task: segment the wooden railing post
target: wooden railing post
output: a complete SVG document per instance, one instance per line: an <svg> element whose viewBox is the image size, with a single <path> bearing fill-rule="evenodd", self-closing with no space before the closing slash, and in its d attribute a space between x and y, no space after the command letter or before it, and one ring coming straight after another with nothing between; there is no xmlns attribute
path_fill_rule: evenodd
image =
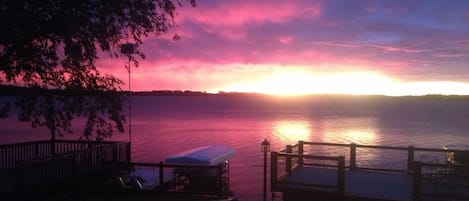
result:
<svg viewBox="0 0 469 201"><path fill-rule="evenodd" d="M298 165L299 167L303 167L303 161L304 147L304 143L303 141L299 141L298 144Z"/></svg>
<svg viewBox="0 0 469 201"><path fill-rule="evenodd" d="M127 150L126 155L126 161L129 163L131 163L131 148L130 150L131 146L130 148L130 143L126 143L126 152Z"/></svg>
<svg viewBox="0 0 469 201"><path fill-rule="evenodd" d="M343 197L345 194L345 158L344 156L340 156L339 158L338 156L338 178L338 193L343 199Z"/></svg>
<svg viewBox="0 0 469 201"><path fill-rule="evenodd" d="M287 173L291 173L292 167L292 160L290 155L289 155L285 157L287 158L286 159L285 170ZM286 153L292 153L292 145L286 145Z"/></svg>
<svg viewBox="0 0 469 201"><path fill-rule="evenodd" d="M101 147L99 147L97 152L96 159L98 166L101 169L103 169L104 165L103 167L103 156L102 158L103 152Z"/></svg>
<svg viewBox="0 0 469 201"><path fill-rule="evenodd" d="M356 145L355 143L351 143L350 146L350 169L352 170L356 169Z"/></svg>
<svg viewBox="0 0 469 201"><path fill-rule="evenodd" d="M278 153L276 152L271 152L271 185L271 190L272 192L276 191L277 183L277 158Z"/></svg>
<svg viewBox="0 0 469 201"><path fill-rule="evenodd" d="M52 135L53 137L50 142L50 150L51 148L50 153L51 156L55 156L56 154L56 145L55 134Z"/></svg>
<svg viewBox="0 0 469 201"><path fill-rule="evenodd" d="M77 153L74 153L71 158L71 173L73 177L78 176L78 174L76 170L77 170L76 166L78 166L76 162L77 160Z"/></svg>
<svg viewBox="0 0 469 201"><path fill-rule="evenodd" d="M112 146L112 160L114 174L115 173L119 171L118 164L118 148L115 144L110 146Z"/></svg>
<svg viewBox="0 0 469 201"><path fill-rule="evenodd" d="M421 201L421 163L417 161L414 161L412 167L413 165L413 173L414 171L413 180L413 201Z"/></svg>
<svg viewBox="0 0 469 201"><path fill-rule="evenodd" d="M37 157L39 156L39 143L35 143L34 146L35 152L34 150L35 154L34 156Z"/></svg>
<svg viewBox="0 0 469 201"><path fill-rule="evenodd" d="M163 185L164 181L164 165L162 161L160 161L159 166L159 186Z"/></svg>
<svg viewBox="0 0 469 201"><path fill-rule="evenodd" d="M222 172L222 167L223 163L220 163L218 166L217 170L218 172L218 198L221 198L222 196L223 188L222 179L223 181Z"/></svg>
<svg viewBox="0 0 469 201"><path fill-rule="evenodd" d="M408 151L407 164L407 168L408 172L414 171L412 167L414 163L413 164L414 160L414 146L408 146Z"/></svg>

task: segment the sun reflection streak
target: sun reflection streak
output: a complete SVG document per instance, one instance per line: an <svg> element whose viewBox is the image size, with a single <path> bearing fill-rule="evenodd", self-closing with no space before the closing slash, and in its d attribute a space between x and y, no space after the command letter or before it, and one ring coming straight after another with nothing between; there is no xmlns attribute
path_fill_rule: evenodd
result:
<svg viewBox="0 0 469 201"><path fill-rule="evenodd" d="M324 132L321 140L325 142L355 143L360 144L377 144L380 139L377 127L378 123L376 119L370 118L346 118L342 119L330 120L324 128ZM341 125L339 130L336 125Z"/></svg>
<svg viewBox="0 0 469 201"><path fill-rule="evenodd" d="M354 143L359 144L372 144L372 145L376 143L376 133L374 132L370 129L359 129L353 130L346 130L343 134L345 138Z"/></svg>
<svg viewBox="0 0 469 201"><path fill-rule="evenodd" d="M299 141L300 140L309 141L311 137L311 126L309 122L305 121L278 121L273 124L272 131L274 136L277 137L282 144L293 144Z"/></svg>

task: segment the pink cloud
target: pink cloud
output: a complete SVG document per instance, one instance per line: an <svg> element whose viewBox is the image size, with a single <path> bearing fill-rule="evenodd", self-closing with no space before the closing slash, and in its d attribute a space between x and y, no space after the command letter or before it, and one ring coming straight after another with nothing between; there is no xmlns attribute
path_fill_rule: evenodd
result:
<svg viewBox="0 0 469 201"><path fill-rule="evenodd" d="M289 44L293 41L293 37L289 36L285 36L278 38L278 41L282 44Z"/></svg>
<svg viewBox="0 0 469 201"><path fill-rule="evenodd" d="M469 56L466 54L449 54L441 53L443 54L438 54L434 55L434 57L441 58L461 58Z"/></svg>
<svg viewBox="0 0 469 201"><path fill-rule="evenodd" d="M317 19L322 13L321 8L321 4L317 2L289 1L202 1L198 1L197 8L182 7L176 20L181 26L184 33L191 37L195 35L193 31L194 26L209 34L219 35L228 40L244 40L248 39L247 30L249 26L253 26L265 23L289 23L292 19L299 18L305 19L310 18Z"/></svg>
<svg viewBox="0 0 469 201"><path fill-rule="evenodd" d="M356 43L358 42L351 43L329 42L317 41L313 41L312 44L316 44L321 45L338 47L347 48L366 48L368 47L377 49L382 50L388 52L394 52L413 53L417 53L435 51L431 49L425 50L427 49L412 49L407 47L403 47L387 45L375 44L371 42L365 43Z"/></svg>
<svg viewBox="0 0 469 201"><path fill-rule="evenodd" d="M208 5L215 3L212 1L199 1L198 6L194 9L188 9L184 8L178 18L183 21L187 21L219 27L236 27L253 23L271 22L280 23L285 22L294 17L307 17L314 18L321 15L321 8L319 3L311 2L308 3L296 1L230 1L216 2L214 6Z"/></svg>

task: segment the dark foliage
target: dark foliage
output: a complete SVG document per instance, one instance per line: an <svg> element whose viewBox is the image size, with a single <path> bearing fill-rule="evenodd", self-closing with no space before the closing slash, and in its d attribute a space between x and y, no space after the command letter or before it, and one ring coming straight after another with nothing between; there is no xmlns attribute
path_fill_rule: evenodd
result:
<svg viewBox="0 0 469 201"><path fill-rule="evenodd" d="M71 132L73 117L77 116L86 118L86 126L84 136L89 139L95 132L98 139L111 135L115 126L119 132L123 131L124 117L122 113L122 96L119 92L121 81L111 75L101 75L95 64L99 52L106 52L113 57L123 56L119 53L119 44L126 41L133 41L137 46L137 55L144 57L143 53L138 51L138 45L142 43L142 39L151 33L159 34L167 32L177 26L174 21L175 12L177 7L181 6L181 2L170 0L83 0L79 1L69 0L0 0L0 25L2 29L0 33L0 81L4 84L15 84L32 88L39 93L32 95L17 96L15 103L19 110L19 120L29 122L33 127L46 126L53 136ZM4 103L0 108L0 116L6 116L10 107L8 103ZM131 60L137 64L137 60L131 55ZM194 1L190 0L190 5L195 6ZM180 38L175 34L174 39Z"/></svg>

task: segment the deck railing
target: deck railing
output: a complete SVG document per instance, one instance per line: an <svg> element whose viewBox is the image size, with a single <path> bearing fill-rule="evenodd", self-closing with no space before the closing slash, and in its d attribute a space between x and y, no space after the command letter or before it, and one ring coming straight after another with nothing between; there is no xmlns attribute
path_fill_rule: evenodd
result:
<svg viewBox="0 0 469 201"><path fill-rule="evenodd" d="M116 165L130 162L130 150L129 143L109 142L82 141L62 140L56 140L54 141L38 141L14 144L0 145L0 170L13 176L4 179L18 190L32 189L39 186L57 183L82 176L88 176L93 173L104 168L116 168Z"/></svg>
<svg viewBox="0 0 469 201"><path fill-rule="evenodd" d="M182 164L170 164L161 162L159 163L130 163L134 169L143 168L149 168L157 172L158 177L156 182L158 185L155 190L170 192L211 195L222 197L228 193L229 189L229 164L224 163L217 165Z"/></svg>
<svg viewBox="0 0 469 201"><path fill-rule="evenodd" d="M115 143L111 144L107 143L98 147L51 156L27 160L23 160L15 162L15 190L18 191L30 190L54 184L59 184L65 182L73 183L73 180L80 180L92 176L97 173L110 174L119 170L121 166L129 163L128 149L129 149L128 143Z"/></svg>
<svg viewBox="0 0 469 201"><path fill-rule="evenodd" d="M287 145L286 148L280 151L286 153L293 153L301 155L318 155L318 153L313 153L315 148L320 148L333 150L340 149L345 153L326 154L329 155L344 155L347 163L346 168L353 169L366 169L380 171L403 172L409 172L413 171L413 161L420 161L425 162L424 158L428 156L435 157L438 163L443 163L447 160L446 156L451 153L458 152L465 152L469 155L469 151L450 149L422 148L411 146L405 147L373 145L362 145L353 143L349 144L339 143L313 142L308 142L300 141L294 145ZM396 159L400 159L405 158L401 167L384 167L387 165L374 165L369 163L375 163L379 160L381 164L396 164ZM369 159L368 156L379 156L379 159ZM301 165L303 161L299 158L299 164ZM363 151L362 155L359 154Z"/></svg>
<svg viewBox="0 0 469 201"><path fill-rule="evenodd" d="M326 156L306 155L299 154L285 153L271 152L271 191L274 192L276 191L279 184L284 184L288 185L292 187L312 187L316 188L327 189L331 191L336 191L340 195L344 195L345 191L345 157L341 156L335 157ZM335 167L337 171L337 180L336 185L329 185L309 183L282 181L282 179L288 175L297 168L301 167L305 167L326 166L320 163L316 163L313 161L325 161L335 163L334 165L326 165L330 167ZM282 169L282 164L279 163L279 161L284 161ZM306 163L303 161L311 161Z"/></svg>
<svg viewBox="0 0 469 201"><path fill-rule="evenodd" d="M85 141L59 140L52 141L46 140L38 141L12 144L0 145L0 170L11 169L15 167L16 161L29 160L37 158L49 157L49 156L67 153L75 151L95 148L107 144L117 143L115 142L107 142Z"/></svg>
<svg viewBox="0 0 469 201"><path fill-rule="evenodd" d="M27 160L36 158L49 156L51 152L50 150L51 146L49 141L36 141L32 142L20 143L14 144L0 145L0 170L14 168L15 166L15 162L19 160Z"/></svg>

